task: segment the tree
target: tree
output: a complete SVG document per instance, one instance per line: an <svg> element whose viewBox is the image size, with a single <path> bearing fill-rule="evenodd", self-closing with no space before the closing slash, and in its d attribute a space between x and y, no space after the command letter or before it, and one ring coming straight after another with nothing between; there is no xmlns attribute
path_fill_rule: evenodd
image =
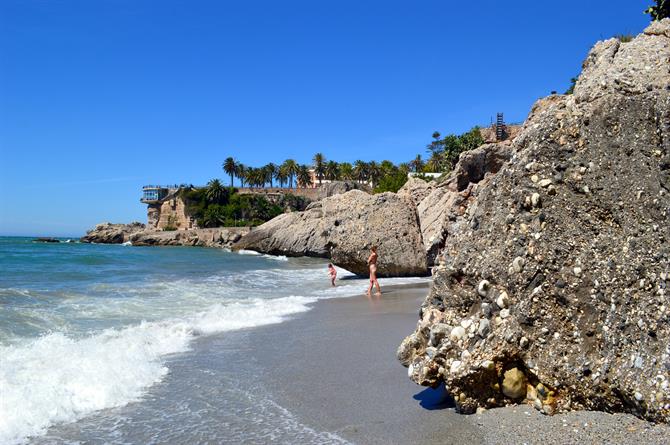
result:
<svg viewBox="0 0 670 445"><path fill-rule="evenodd" d="M420 154L417 154L414 160L411 161L410 164L414 170L414 171L418 173L419 172L423 169L424 163Z"/></svg>
<svg viewBox="0 0 670 445"><path fill-rule="evenodd" d="M282 165L285 169L288 176L289 182L289 188L293 188L293 180L296 175L297 175L298 171L298 165L296 161L292 159L286 159Z"/></svg>
<svg viewBox="0 0 670 445"><path fill-rule="evenodd" d="M315 173L319 181L319 186L325 173L325 162L326 160L323 154L319 152L315 154L313 159L314 165Z"/></svg>
<svg viewBox="0 0 670 445"><path fill-rule="evenodd" d="M273 185L273 179L278 169L278 167L273 163L268 163L267 165L263 167L264 172L266 181L264 182L269 182L272 189Z"/></svg>
<svg viewBox="0 0 670 445"><path fill-rule="evenodd" d="M646 13L650 15L653 21L659 21L665 18L670 17L670 0L655 0L656 6L651 6L644 11Z"/></svg>
<svg viewBox="0 0 670 445"><path fill-rule="evenodd" d="M213 179L208 182L206 190L206 197L209 202L217 204L222 203L226 195L226 191L219 179Z"/></svg>
<svg viewBox="0 0 670 445"><path fill-rule="evenodd" d="M568 89L566 90L564 94L569 95L569 94L573 94L576 83L576 81L579 79L576 77L572 77L570 80L570 85Z"/></svg>
<svg viewBox="0 0 670 445"><path fill-rule="evenodd" d="M353 177L360 182L364 182L367 178L367 165L364 161L360 160L356 160L354 164L353 173Z"/></svg>
<svg viewBox="0 0 670 445"><path fill-rule="evenodd" d="M236 167L236 176L237 176L239 180L240 178L241 186L244 187L246 181L247 171L248 168L243 164L242 163L238 163Z"/></svg>
<svg viewBox="0 0 670 445"><path fill-rule="evenodd" d="M284 165L283 165L279 167L278 167L275 173L275 178L283 189L284 185L288 179L288 174Z"/></svg>
<svg viewBox="0 0 670 445"><path fill-rule="evenodd" d="M377 183L382 175L381 169L378 164L374 161L370 161L367 166L367 172L369 181L371 186Z"/></svg>
<svg viewBox="0 0 670 445"><path fill-rule="evenodd" d="M330 160L332 161L328 161L325 167L325 178L332 181L340 179L340 171L339 166L337 162Z"/></svg>
<svg viewBox="0 0 670 445"><path fill-rule="evenodd" d="M229 186L233 187L233 179L237 169L237 163L233 157L230 157L226 158L222 166L225 173L229 174L231 182Z"/></svg>
<svg viewBox="0 0 670 445"><path fill-rule="evenodd" d="M382 175L385 176L392 174L396 171L397 171L397 168L391 161L387 160L383 160L380 165L380 168L382 172Z"/></svg>
<svg viewBox="0 0 670 445"><path fill-rule="evenodd" d="M432 135L433 139L434 139L427 147L428 151L432 154L435 153L439 153L444 150L443 149L441 142L440 137L441 136L439 132L435 131Z"/></svg>
<svg viewBox="0 0 670 445"><path fill-rule="evenodd" d="M312 176L309 169L306 165L299 165L297 175L297 182L304 188L310 187L312 184Z"/></svg>
<svg viewBox="0 0 670 445"><path fill-rule="evenodd" d="M339 164L340 176L340 178L346 180L350 180L354 178L353 171L353 166L349 163L345 162Z"/></svg>

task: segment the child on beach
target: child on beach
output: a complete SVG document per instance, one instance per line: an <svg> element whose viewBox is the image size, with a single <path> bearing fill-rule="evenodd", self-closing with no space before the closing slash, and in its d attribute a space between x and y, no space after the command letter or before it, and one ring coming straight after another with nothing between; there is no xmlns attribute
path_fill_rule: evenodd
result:
<svg viewBox="0 0 670 445"><path fill-rule="evenodd" d="M328 266L329 273L331 280L331 282L332 286L336 286L335 282L337 274L337 272L332 263L329 263Z"/></svg>

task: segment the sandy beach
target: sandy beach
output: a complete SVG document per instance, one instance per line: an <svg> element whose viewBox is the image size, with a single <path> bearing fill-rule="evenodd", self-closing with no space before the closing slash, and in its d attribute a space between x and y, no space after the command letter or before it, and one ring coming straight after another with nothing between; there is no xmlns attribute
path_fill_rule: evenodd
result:
<svg viewBox="0 0 670 445"><path fill-rule="evenodd" d="M548 417L525 405L491 410L475 415L456 414L445 391L419 387L407 378L405 369L396 360L395 351L403 336L412 331L417 319L417 311L427 291L426 287L400 286L387 289L380 301L370 301L364 296L317 302L313 310L285 323L260 328L251 333L234 333L241 341L243 337L250 343L242 350L247 359L240 362L243 367L252 364L259 366L260 383L271 393L274 400L292 413L303 423L316 430L332 432L349 441L360 444L499 444L504 443L549 444L590 443L627 444L633 443L656 444L667 443L670 427L648 423L629 415L588 412L576 412Z"/></svg>

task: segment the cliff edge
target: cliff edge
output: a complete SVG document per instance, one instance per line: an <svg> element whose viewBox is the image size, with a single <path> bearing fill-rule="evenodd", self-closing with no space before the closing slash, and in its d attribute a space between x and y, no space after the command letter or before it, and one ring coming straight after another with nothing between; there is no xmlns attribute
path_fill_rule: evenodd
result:
<svg viewBox="0 0 670 445"><path fill-rule="evenodd" d="M575 409L629 412L651 421L670 421L670 300L667 290L670 261L670 19L655 22L629 43L613 39L597 43L587 57L573 95L547 97L536 102L519 136L512 142L510 159L479 188L465 210L450 219L444 245L436 259L433 287L421 307L417 329L400 344L398 356L414 382L432 387L443 381L462 412L526 401L546 413Z"/></svg>

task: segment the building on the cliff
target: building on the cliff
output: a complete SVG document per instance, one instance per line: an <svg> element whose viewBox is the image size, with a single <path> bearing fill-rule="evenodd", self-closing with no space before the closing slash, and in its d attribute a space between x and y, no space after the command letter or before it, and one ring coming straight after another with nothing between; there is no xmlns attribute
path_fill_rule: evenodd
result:
<svg viewBox="0 0 670 445"><path fill-rule="evenodd" d="M147 185L143 187L143 194L140 202L147 204L147 227L158 230L184 230L198 228L196 219L186 213L186 206L183 200L178 194L182 187L175 185L164 186L158 185Z"/></svg>

